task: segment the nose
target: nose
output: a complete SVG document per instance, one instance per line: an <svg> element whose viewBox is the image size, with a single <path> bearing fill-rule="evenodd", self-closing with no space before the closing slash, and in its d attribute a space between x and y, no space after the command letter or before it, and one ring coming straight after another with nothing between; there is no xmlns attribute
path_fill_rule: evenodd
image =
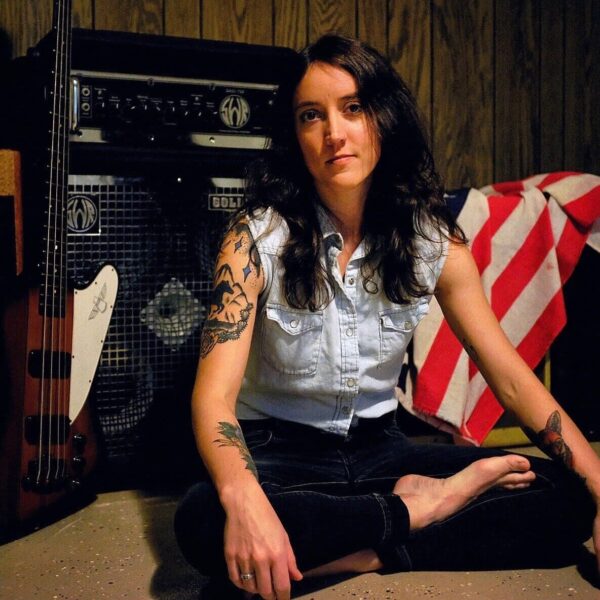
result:
<svg viewBox="0 0 600 600"><path fill-rule="evenodd" d="M346 136L342 121L338 115L332 114L334 115L329 115L326 121L325 141L329 146L338 147L345 143Z"/></svg>

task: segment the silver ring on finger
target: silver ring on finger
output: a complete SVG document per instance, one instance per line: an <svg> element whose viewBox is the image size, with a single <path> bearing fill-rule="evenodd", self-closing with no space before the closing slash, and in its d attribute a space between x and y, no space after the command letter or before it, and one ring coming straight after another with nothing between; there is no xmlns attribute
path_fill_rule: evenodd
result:
<svg viewBox="0 0 600 600"><path fill-rule="evenodd" d="M245 573L240 573L240 579L243 581L247 582L252 580L255 576L254 572L249 572Z"/></svg>

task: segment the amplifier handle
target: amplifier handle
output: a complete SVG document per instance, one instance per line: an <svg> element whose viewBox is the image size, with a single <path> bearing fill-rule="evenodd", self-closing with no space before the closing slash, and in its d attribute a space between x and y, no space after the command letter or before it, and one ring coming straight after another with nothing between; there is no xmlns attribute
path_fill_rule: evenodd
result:
<svg viewBox="0 0 600 600"><path fill-rule="evenodd" d="M79 133L80 109L80 85L79 78L75 77L70 77L71 87L71 92L70 96L71 100L70 121L71 119L70 128L70 133Z"/></svg>

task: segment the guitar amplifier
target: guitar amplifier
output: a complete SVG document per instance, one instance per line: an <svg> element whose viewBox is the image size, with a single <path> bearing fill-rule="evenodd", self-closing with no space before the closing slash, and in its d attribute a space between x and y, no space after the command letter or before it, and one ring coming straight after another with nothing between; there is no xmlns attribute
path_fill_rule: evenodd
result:
<svg viewBox="0 0 600 600"><path fill-rule="evenodd" d="M104 262L114 265L119 275L119 291L91 393L101 439L100 488L191 481L201 467L193 442L189 405L198 354L201 327L208 310L213 266L223 228L233 211L244 203L244 166L268 147L270 114L277 89L297 55L291 49L243 44L74 29L70 86L70 153L67 244L69 276L75 284L86 284ZM4 96L5 112L10 118L2 135L5 143L22 151L29 185L24 194L31 223L44 212L36 198L38 142L44 122L47 73L52 68L47 39L11 66L12 92Z"/></svg>

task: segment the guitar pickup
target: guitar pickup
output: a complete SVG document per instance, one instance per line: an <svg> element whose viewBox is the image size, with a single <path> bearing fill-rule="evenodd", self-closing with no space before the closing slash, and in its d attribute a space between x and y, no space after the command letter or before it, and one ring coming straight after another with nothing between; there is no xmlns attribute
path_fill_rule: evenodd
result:
<svg viewBox="0 0 600 600"><path fill-rule="evenodd" d="M63 445L67 442L70 431L70 421L67 415L54 415L47 414L41 415L26 416L25 420L25 438L28 443L32 445L40 444L49 445Z"/></svg>
<svg viewBox="0 0 600 600"><path fill-rule="evenodd" d="M34 350L29 353L28 362L28 371L31 377L39 379L69 379L71 370L71 357L69 353L58 351L47 351Z"/></svg>

